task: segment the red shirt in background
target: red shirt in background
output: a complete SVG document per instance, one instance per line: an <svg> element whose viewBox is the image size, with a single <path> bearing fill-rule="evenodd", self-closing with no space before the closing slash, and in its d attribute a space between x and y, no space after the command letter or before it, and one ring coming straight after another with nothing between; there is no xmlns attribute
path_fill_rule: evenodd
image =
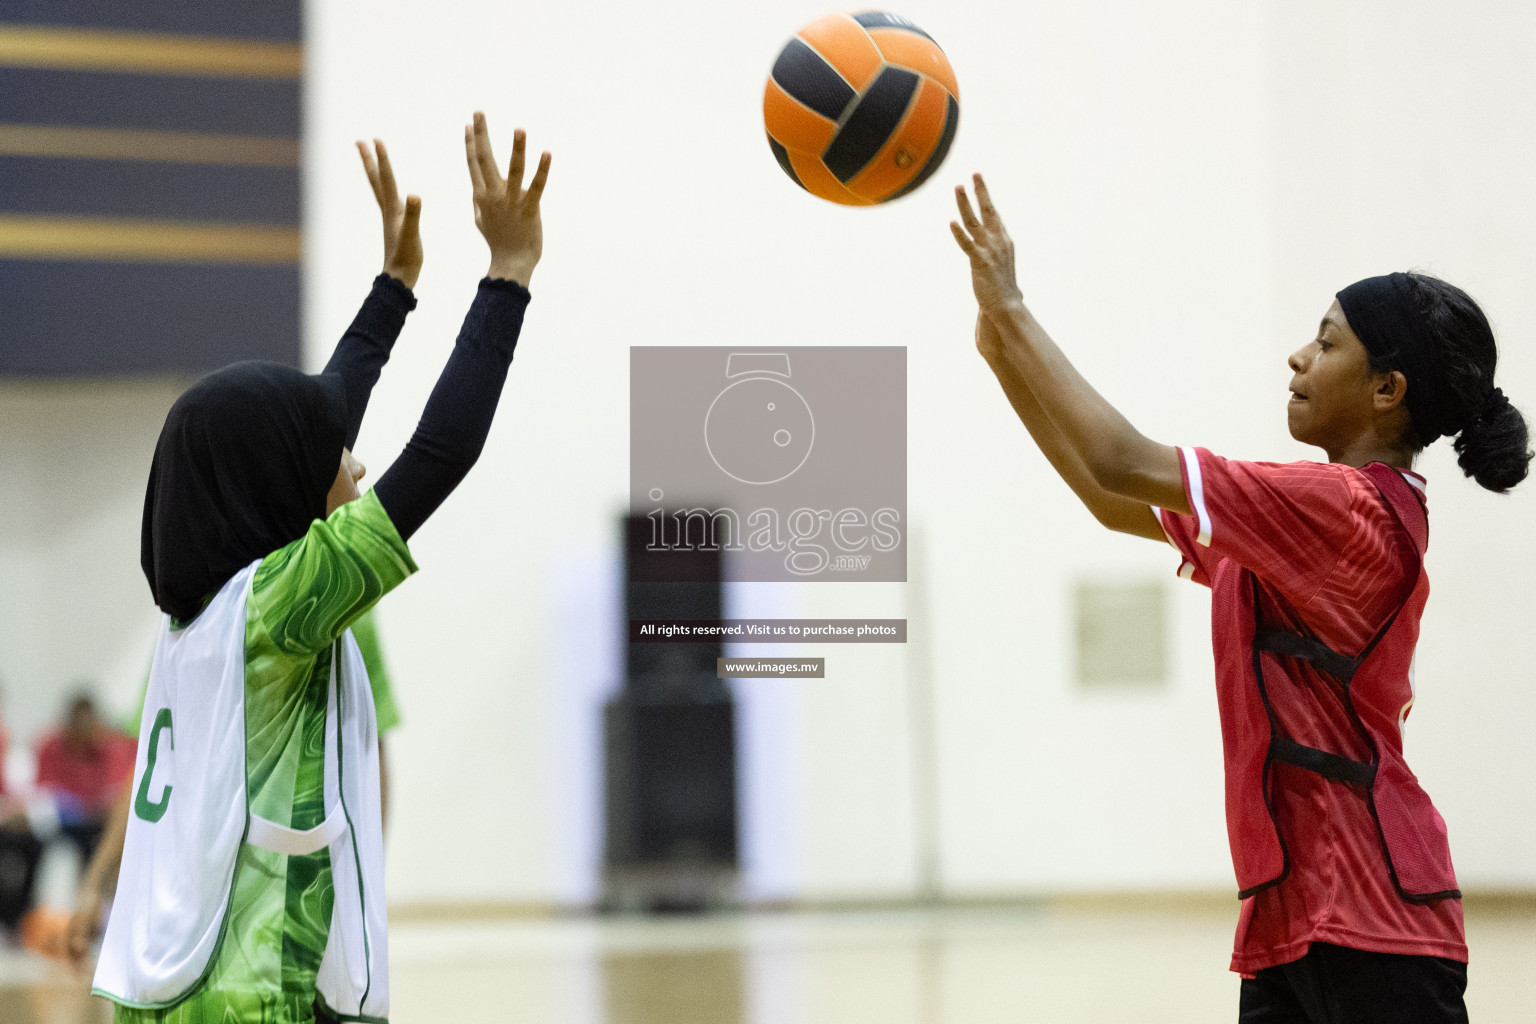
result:
<svg viewBox="0 0 1536 1024"><path fill-rule="evenodd" d="M1161 511L1159 517L1171 543L1184 557L1179 574L1209 587L1221 560L1230 559L1259 578L1261 614L1265 623L1312 634L1329 647L1350 657L1360 651L1412 589L1417 561L1407 538L1366 473L1343 465L1306 462L1283 464L1230 461L1202 449L1180 449L1191 516ZM1275 814L1291 856L1289 877L1242 902L1231 969L1246 974L1301 958L1314 940L1368 951L1467 959L1460 900L1448 899L1422 905L1401 900L1392 883L1375 824L1364 801L1350 790L1314 773L1282 763L1275 768ZM1367 757L1334 682L1304 663L1298 670L1305 688L1270 695L1287 701L1284 718L1300 726L1302 743L1360 758ZM1424 497L1424 479L1408 471L1404 477ZM1399 723L1407 718L1412 701L1399 712Z"/></svg>
<svg viewBox="0 0 1536 1024"><path fill-rule="evenodd" d="M73 748L62 733L49 734L42 742L38 750L37 786L73 797L80 812L90 818L98 818L107 811L133 774L136 751L136 740L103 726L98 729L91 743L83 749Z"/></svg>

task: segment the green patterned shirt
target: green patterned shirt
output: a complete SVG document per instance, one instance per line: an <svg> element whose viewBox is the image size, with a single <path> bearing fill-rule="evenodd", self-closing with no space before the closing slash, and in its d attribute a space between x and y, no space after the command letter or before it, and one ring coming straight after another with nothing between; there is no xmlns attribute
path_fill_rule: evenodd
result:
<svg viewBox="0 0 1536 1024"><path fill-rule="evenodd" d="M352 623L351 629L367 669L370 689L374 700L377 727L380 737L400 725L401 718L393 693L392 684L378 636L378 631L374 609L370 608Z"/></svg>
<svg viewBox="0 0 1536 1024"><path fill-rule="evenodd" d="M374 700L378 733L382 739L384 735L400 725L402 720L393 692L392 681L379 639L375 608L370 608L352 622L351 629L367 669L370 690ZM130 713L122 719L119 727L126 735L137 739L140 732L149 679L147 668L137 700Z"/></svg>
<svg viewBox="0 0 1536 1024"><path fill-rule="evenodd" d="M407 548L372 491L320 521L315 521L304 537L264 558L256 571L246 609L245 660L246 770L250 812L301 831L324 821L324 733L333 642L384 595L417 569ZM116 1007L116 1021L142 1024L309 1024L316 992L316 975L329 933L333 891L328 850L294 857L245 844L238 854L226 931L208 976L189 998L166 1011Z"/></svg>

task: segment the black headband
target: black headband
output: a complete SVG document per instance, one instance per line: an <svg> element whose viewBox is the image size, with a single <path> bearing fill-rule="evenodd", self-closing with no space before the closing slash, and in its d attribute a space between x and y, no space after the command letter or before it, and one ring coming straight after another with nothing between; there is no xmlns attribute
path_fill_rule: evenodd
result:
<svg viewBox="0 0 1536 1024"><path fill-rule="evenodd" d="M1418 432L1433 437L1456 433L1460 427L1446 423L1447 412L1440 396L1442 376L1435 338L1413 295L1414 286L1409 274L1396 273L1363 279L1338 292L1336 296L1350 327L1373 359L1403 373L1408 383L1406 402L1413 424Z"/></svg>

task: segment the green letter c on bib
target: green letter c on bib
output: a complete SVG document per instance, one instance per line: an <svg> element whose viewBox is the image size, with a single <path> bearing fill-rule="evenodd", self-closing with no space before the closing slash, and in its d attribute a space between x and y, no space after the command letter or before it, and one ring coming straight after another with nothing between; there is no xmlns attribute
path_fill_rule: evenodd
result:
<svg viewBox="0 0 1536 1024"><path fill-rule="evenodd" d="M157 713L150 736L144 774L135 798L134 811L137 816L149 823L158 822L166 812L173 787L167 783L158 802L151 802L148 797L149 787L157 759L161 731L172 732L172 715L170 708L162 708ZM169 740L174 751L174 733Z"/></svg>

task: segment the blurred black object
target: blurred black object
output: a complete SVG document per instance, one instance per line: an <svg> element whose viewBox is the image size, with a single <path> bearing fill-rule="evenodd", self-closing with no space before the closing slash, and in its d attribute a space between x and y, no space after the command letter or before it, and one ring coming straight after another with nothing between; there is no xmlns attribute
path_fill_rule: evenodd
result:
<svg viewBox="0 0 1536 1024"><path fill-rule="evenodd" d="M23 817L0 825L0 929L14 934L23 915L32 905L33 890L44 845L32 834Z"/></svg>
<svg viewBox="0 0 1536 1024"><path fill-rule="evenodd" d="M738 860L734 705L729 688L716 675L716 660L724 653L720 642L628 644L624 686L605 708L606 807L605 906L609 910L698 911L733 901ZM647 550L653 521L641 515L626 518L626 619L720 619L722 611L722 551ZM668 558L672 583L633 582L653 575L643 561Z"/></svg>

